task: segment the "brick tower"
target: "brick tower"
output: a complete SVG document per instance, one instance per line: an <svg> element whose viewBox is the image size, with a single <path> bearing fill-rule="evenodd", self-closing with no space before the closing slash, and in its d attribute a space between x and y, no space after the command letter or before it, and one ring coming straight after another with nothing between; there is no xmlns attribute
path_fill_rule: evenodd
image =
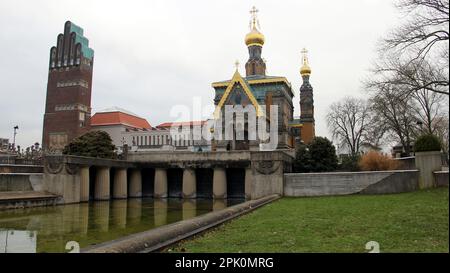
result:
<svg viewBox="0 0 450 273"><path fill-rule="evenodd" d="M94 51L90 48L88 39L83 36L83 29L69 21L66 21L64 29L64 34L59 34L57 38L57 44L50 49L49 71L43 129L43 138L42 142L43 148L47 151L60 151L74 138L86 133L90 129L91 97L93 67Z"/></svg>

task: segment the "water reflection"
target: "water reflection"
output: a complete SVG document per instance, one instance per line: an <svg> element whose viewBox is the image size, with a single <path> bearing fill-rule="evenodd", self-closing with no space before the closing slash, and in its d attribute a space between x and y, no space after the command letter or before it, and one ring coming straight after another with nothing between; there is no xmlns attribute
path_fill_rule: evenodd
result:
<svg viewBox="0 0 450 273"><path fill-rule="evenodd" d="M231 200L187 199L157 199L146 198L142 199L129 199L78 204L50 207L45 207L0 211L0 253L9 252L66 252L65 245L68 241L76 241L83 247L111 240L134 233L140 232L175 222L192 218L214 210L219 210L244 201L239 199Z"/></svg>

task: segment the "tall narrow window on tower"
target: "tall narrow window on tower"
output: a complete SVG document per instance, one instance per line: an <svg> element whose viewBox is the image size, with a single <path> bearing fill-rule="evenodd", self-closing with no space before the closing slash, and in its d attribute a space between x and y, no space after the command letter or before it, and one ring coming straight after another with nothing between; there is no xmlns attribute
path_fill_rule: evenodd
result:
<svg viewBox="0 0 450 273"><path fill-rule="evenodd" d="M90 128L92 76L94 56L94 52L89 46L89 41L84 35L83 29L68 20L64 27L64 34L58 34L56 45L50 49L49 71L44 119L42 144L45 151L59 152L74 138L86 133Z"/></svg>

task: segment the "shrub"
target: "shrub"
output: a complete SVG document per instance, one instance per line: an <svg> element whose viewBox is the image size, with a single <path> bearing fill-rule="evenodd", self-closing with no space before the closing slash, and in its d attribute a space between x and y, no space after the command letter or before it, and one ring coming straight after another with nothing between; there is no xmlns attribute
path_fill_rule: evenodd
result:
<svg viewBox="0 0 450 273"><path fill-rule="evenodd" d="M385 154L380 153L375 151L369 151L361 156L361 157L358 164L361 170L364 171L374 171L393 170L398 169L399 165L400 166L399 162L395 160L391 157Z"/></svg>
<svg viewBox="0 0 450 273"><path fill-rule="evenodd" d="M441 149L441 143L438 137L434 135L430 134L424 134L426 135L419 136L416 141L414 145L414 148L415 152L434 151L440 151Z"/></svg>
<svg viewBox="0 0 450 273"><path fill-rule="evenodd" d="M294 162L294 172L320 172L335 171L337 168L337 158L335 148L332 143L327 138L321 137L315 137L310 144L306 145L302 145L297 149L296 158Z"/></svg>
<svg viewBox="0 0 450 273"><path fill-rule="evenodd" d="M341 162L339 165L339 170L344 171L346 171L355 172L360 170L358 163L360 159L360 156L358 155L342 155L341 158Z"/></svg>
<svg viewBox="0 0 450 273"><path fill-rule="evenodd" d="M63 154L80 156L93 157L113 159L117 158L117 154L115 152L115 145L113 145L109 134L103 131L92 131L72 140L63 150Z"/></svg>

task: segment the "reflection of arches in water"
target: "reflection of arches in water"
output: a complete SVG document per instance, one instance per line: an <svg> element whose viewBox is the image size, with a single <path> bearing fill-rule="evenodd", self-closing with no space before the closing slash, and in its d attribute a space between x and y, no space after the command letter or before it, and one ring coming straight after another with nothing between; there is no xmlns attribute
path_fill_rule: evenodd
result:
<svg viewBox="0 0 450 273"><path fill-rule="evenodd" d="M195 217L197 212L196 210L197 208L195 199L183 199L182 202L182 219L184 220L188 219L193 218Z"/></svg>
<svg viewBox="0 0 450 273"><path fill-rule="evenodd" d="M197 194L196 194L198 198L212 198L213 196L213 176L214 170L210 168L199 168L195 170L196 174L196 184Z"/></svg>
<svg viewBox="0 0 450 273"><path fill-rule="evenodd" d="M230 198L245 198L245 169L243 168L228 168L227 170L226 168L227 192L227 197Z"/></svg>
<svg viewBox="0 0 450 273"><path fill-rule="evenodd" d="M167 217L168 203L167 199L155 199L154 202L154 223L155 227L160 226L167 224Z"/></svg>
<svg viewBox="0 0 450 273"><path fill-rule="evenodd" d="M117 200L111 201L111 224L114 228L118 228L122 229L126 228L127 218L127 202L126 198L121 200Z"/></svg>
<svg viewBox="0 0 450 273"><path fill-rule="evenodd" d="M90 218L89 223L91 231L92 230L98 230L102 232L107 232L109 229L110 204L110 202L109 201L97 201L92 203L92 213L89 218Z"/></svg>
<svg viewBox="0 0 450 273"><path fill-rule="evenodd" d="M213 205L212 207L213 211L216 211L221 210L227 207L227 200L225 199L214 199L213 201Z"/></svg>
<svg viewBox="0 0 450 273"><path fill-rule="evenodd" d="M142 199L140 198L132 198L126 200L127 202L127 226L132 226L140 223L141 222L142 214Z"/></svg>
<svg viewBox="0 0 450 273"><path fill-rule="evenodd" d="M171 198L181 198L182 196L182 187L183 173L183 169L179 168L172 168L167 170L167 175L168 193L168 197Z"/></svg>

